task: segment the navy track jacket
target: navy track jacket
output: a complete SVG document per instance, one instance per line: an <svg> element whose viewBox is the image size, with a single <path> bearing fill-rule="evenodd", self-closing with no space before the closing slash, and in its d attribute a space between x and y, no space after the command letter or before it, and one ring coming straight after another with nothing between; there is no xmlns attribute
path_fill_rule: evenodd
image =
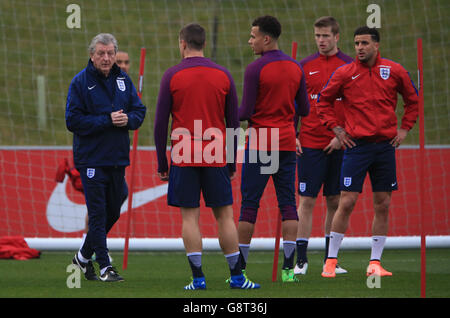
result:
<svg viewBox="0 0 450 318"><path fill-rule="evenodd" d="M87 66L73 78L68 92L65 117L67 129L73 133L73 147L74 163L77 168L90 167L129 166L129 159L130 145L129 130L137 130L143 122L146 112L146 108L142 103L131 80L126 73L114 64L107 78L94 67L90 59ZM112 124L110 113L122 109L128 116L128 123L126 127L117 127Z"/></svg>

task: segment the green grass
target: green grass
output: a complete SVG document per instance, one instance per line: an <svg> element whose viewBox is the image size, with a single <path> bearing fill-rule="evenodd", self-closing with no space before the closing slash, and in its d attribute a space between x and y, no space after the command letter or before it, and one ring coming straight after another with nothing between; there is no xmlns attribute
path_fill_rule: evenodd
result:
<svg viewBox="0 0 450 318"><path fill-rule="evenodd" d="M191 273L184 252L130 252L127 270L122 270L123 253L117 252L111 253L115 265L126 281L119 283L109 283L86 281L82 276L80 288L67 288L66 281L70 274L65 271L75 252L43 252L41 258L27 261L0 260L0 297L31 298L47 297L66 298L116 297L131 298L296 298L322 298L327 297L336 298L413 298L420 297L420 251L415 249L393 250L387 249L383 255L383 266L393 272L393 276L381 278L381 288L368 289L365 271L368 261L369 251L361 250L344 250L340 252L339 263L350 272L333 279L326 279L321 277L323 251L309 251L309 265L308 274L300 277L300 284L284 284L280 282L280 274L276 283L271 281L273 253L257 251L250 253L247 271L250 279L261 284L261 290L230 290L224 280L230 275L224 257L220 252L205 251L203 258L203 268L207 281L207 291L185 291L181 288L190 282ZM427 254L427 297L450 297L450 249L428 249ZM280 253L280 270L282 257Z"/></svg>

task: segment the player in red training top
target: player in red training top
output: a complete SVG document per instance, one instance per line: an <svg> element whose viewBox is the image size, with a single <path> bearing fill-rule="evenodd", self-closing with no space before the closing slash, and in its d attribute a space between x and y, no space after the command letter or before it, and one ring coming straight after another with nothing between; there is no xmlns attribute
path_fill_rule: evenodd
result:
<svg viewBox="0 0 450 318"><path fill-rule="evenodd" d="M242 169L241 187L242 201L238 228L240 248L243 258L242 262L246 265L251 240L255 225L260 200L269 179L272 176L276 191L279 209L282 216L282 221L284 261L282 272L282 282L293 282L297 280L294 276L293 269L298 218L296 210L295 187L296 147L296 138L295 117L308 115L309 110L304 73L299 63L279 50L277 41L281 33L281 25L275 17L269 16L256 18L252 24L249 42L253 52L261 57L247 66L244 78L244 87L242 101L239 111L239 120L249 120L248 139L245 151L245 159Z"/></svg>
<svg viewBox="0 0 450 318"><path fill-rule="evenodd" d="M309 102L311 106L310 114L302 118L299 136L299 154L297 158L298 176L299 183L298 192L300 196L298 211L299 219L297 237L297 258L294 274L306 274L308 266L307 249L309 239L312 229L312 216L316 200L322 186L327 208L324 227L325 233L325 262L328 251L331 222L338 206L340 190L339 181L343 152L342 146L336 136L323 125L318 117L315 104L319 93L337 67L352 62L352 58L341 52L337 46L339 38L339 25L335 18L327 15L316 20L314 24L314 34L318 52L300 61L305 73ZM342 127L344 123L341 99L337 99L334 103L337 119ZM335 273L347 273L344 269L338 266Z"/></svg>
<svg viewBox="0 0 450 318"><path fill-rule="evenodd" d="M246 289L254 289L261 286L250 281L243 275L240 261L237 232L233 217L232 205L233 201L230 177L235 175L235 161L228 164L225 159L226 139L226 127L234 130L239 127L236 88L229 71L204 57L203 51L205 43L205 30L199 24L189 24L180 30L179 45L182 62L166 70L161 82L157 105L154 130L154 135L158 161L158 175L163 180L168 181L168 204L180 208L182 216L182 236L194 280L183 288L187 290L206 289L205 277L202 270L202 239L198 222L200 211L199 206L200 196L202 192L206 206L211 207L217 220L219 241L229 265L231 276L229 282L231 288ZM171 137L172 143L171 156L172 162L169 168L166 156L166 148L169 116L172 115L172 128ZM235 149L237 140L230 138L228 146Z"/></svg>
<svg viewBox="0 0 450 318"><path fill-rule="evenodd" d="M318 114L323 124L335 133L337 137L346 148L344 155L341 173L341 196L338 208L332 222L328 256L322 275L324 277L335 277L335 269L339 248L349 223L349 219L363 186L365 175L369 173L373 192L374 210L374 217L372 225L372 250L367 275L391 276L392 274L381 267L380 261L388 230L388 215L392 191L398 189L396 174L395 148L401 144L417 120L418 112L418 93L407 71L399 64L381 57L379 51L380 36L378 30L364 26L356 29L354 33L354 43L357 56L356 60L337 69L319 95L317 105ZM345 128L340 126L333 106L334 100L341 96L344 102ZM402 95L404 103L404 114L399 128L395 111L397 104L397 92Z"/></svg>

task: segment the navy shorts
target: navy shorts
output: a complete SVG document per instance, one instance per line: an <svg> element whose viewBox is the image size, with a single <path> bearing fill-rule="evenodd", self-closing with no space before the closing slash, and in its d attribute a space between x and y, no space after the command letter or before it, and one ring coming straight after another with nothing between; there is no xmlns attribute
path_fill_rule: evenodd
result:
<svg viewBox="0 0 450 318"><path fill-rule="evenodd" d="M398 189L396 174L396 169L395 148L391 145L389 140L377 143L360 140L356 140L356 146L352 148L347 148L344 153L340 182L342 191L361 192L367 172L369 174L373 192L390 192Z"/></svg>
<svg viewBox="0 0 450 318"><path fill-rule="evenodd" d="M172 206L190 208L196 208L200 206L200 195L202 192L206 207L219 207L233 204L232 190L228 166L220 167L191 167L189 166L183 167L171 165L169 173L168 194L168 205Z"/></svg>
<svg viewBox="0 0 450 318"><path fill-rule="evenodd" d="M258 156L257 162L252 162L248 149L245 149L245 161L242 168L241 188L242 200L242 208L249 208L258 209L260 201L268 181L271 176L272 176L276 192L279 207L286 206L296 206L295 191L295 181L296 155L295 151L278 151L279 165L277 171L272 174L267 174L261 173L261 167L265 167L274 163L263 164ZM275 156L275 151L269 154Z"/></svg>
<svg viewBox="0 0 450 318"><path fill-rule="evenodd" d="M340 175L344 150L334 150L331 154L327 155L322 149L317 149L302 147L303 152L301 156L297 156L298 178L299 182L298 193L302 196L317 197L320 190L323 184L323 196L340 195Z"/></svg>

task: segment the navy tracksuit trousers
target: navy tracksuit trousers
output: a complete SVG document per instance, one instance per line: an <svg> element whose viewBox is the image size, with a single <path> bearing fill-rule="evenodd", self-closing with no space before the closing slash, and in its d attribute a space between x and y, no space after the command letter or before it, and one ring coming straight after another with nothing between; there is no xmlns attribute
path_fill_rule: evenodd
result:
<svg viewBox="0 0 450 318"><path fill-rule="evenodd" d="M80 251L83 257L90 259L95 251L97 261L101 269L111 265L108 255L107 240L107 234L119 218L121 207L128 195L128 188L125 179L125 167L107 167L85 168L78 168L82 181L88 213L88 231L83 245Z"/></svg>

